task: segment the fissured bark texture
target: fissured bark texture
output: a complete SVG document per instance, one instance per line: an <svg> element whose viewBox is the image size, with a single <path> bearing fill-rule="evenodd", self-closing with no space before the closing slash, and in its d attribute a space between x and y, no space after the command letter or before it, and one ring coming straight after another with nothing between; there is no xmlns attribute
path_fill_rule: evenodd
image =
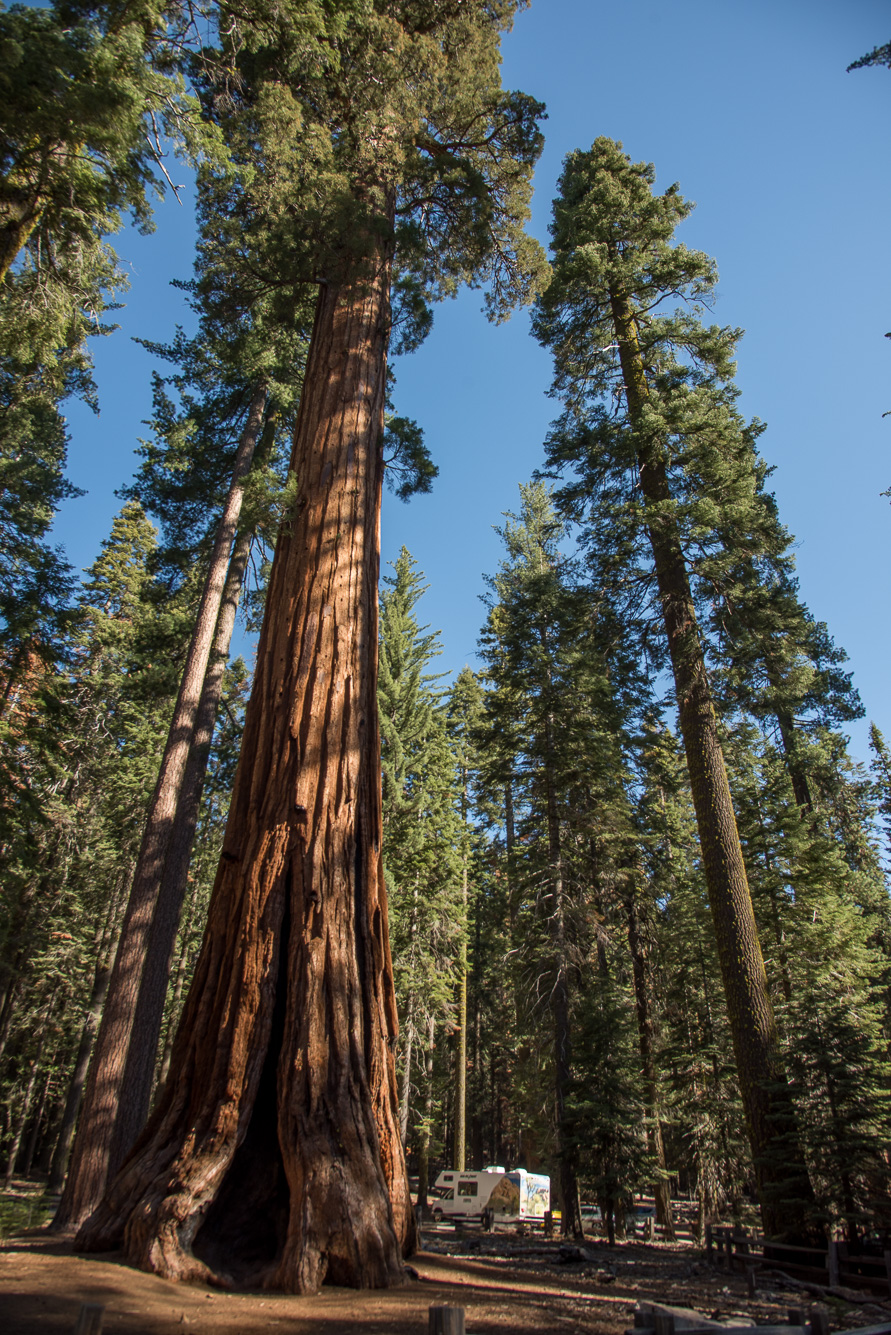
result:
<svg viewBox="0 0 891 1335"><path fill-rule="evenodd" d="M383 256L373 277L347 287L324 286L320 294L291 462L298 482L298 503L279 534L225 841L200 958L173 1052L170 1075L154 1115L103 1204L78 1235L87 1250L121 1245L132 1263L168 1277L312 1292L324 1281L359 1287L383 1287L402 1282L402 1257L415 1247L414 1222L399 1131L393 1051L397 1029L381 852L381 798L376 696L381 449L389 324L389 262Z"/></svg>

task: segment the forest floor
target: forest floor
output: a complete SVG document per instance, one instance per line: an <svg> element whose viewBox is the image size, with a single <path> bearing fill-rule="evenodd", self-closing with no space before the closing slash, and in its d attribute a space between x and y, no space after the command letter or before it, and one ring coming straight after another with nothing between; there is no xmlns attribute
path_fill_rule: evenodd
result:
<svg viewBox="0 0 891 1335"><path fill-rule="evenodd" d="M625 1241L610 1247L603 1239L587 1238L580 1250L536 1237L519 1238L512 1232L458 1235L449 1224L423 1231L421 1252L412 1259L413 1276L398 1290L361 1292L327 1286L314 1298L265 1293L230 1293L198 1286L180 1285L128 1268L117 1255L74 1256L70 1246L37 1227L6 1238L0 1251L0 1331L8 1335L70 1335L83 1302L104 1305L103 1335L179 1335L187 1327L211 1335L248 1335L287 1331L289 1335L426 1335L431 1304L464 1306L468 1335L554 1335L619 1335L633 1325L635 1303L643 1301L693 1308L711 1318L768 1324L786 1321L787 1309L814 1300L801 1286L773 1275L760 1277L755 1297L747 1297L744 1278L711 1269L693 1243ZM891 1321L891 1305L851 1294L850 1300L828 1299L830 1327L837 1330Z"/></svg>

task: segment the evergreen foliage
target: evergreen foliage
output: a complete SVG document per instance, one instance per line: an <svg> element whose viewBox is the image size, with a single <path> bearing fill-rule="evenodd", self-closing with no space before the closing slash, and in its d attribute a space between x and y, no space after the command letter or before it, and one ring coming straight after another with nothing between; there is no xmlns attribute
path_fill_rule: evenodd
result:
<svg viewBox="0 0 891 1335"><path fill-rule="evenodd" d="M438 634L418 625L414 610L426 588L408 551L403 547L381 594L379 700L384 814L384 857L387 879L395 980L402 1018L401 1053L401 1112L403 1137L421 1135L419 1100L412 1091L422 1092L422 1044L432 1027L442 1029L452 1022L456 963L464 941L465 925L460 896L458 801L455 758L448 740L442 692L435 686L442 676L425 670L440 651Z"/></svg>

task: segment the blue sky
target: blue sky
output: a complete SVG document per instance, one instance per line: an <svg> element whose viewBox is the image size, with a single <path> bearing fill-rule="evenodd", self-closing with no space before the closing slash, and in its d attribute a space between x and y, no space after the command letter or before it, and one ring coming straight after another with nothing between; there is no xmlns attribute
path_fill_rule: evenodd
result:
<svg viewBox="0 0 891 1335"><path fill-rule="evenodd" d="M546 148L537 172L532 228L543 242L563 156L604 134L621 140L633 158L654 161L660 189L676 180L698 207L683 228L682 239L716 257L721 278L715 319L747 330L738 357L742 412L768 422L761 443L784 522L796 536L801 595L847 652L869 717L891 738L887 664L891 647L891 505L880 494L891 482L891 363L891 283L887 256L891 189L887 146L891 70L845 71L851 61L891 37L891 8L886 0L624 0L534 0L504 44L504 82L547 103ZM476 292L439 307L433 332L420 351L397 362L396 408L420 422L441 472L432 495L405 504L385 499L381 559L392 562L404 542L431 585L422 605L423 619L442 631L444 670L474 663L484 574L495 570L502 553L493 528L518 502L518 488L542 461L542 442L557 408L548 397L550 358L531 340L526 312L500 327L487 324ZM158 211L158 230L146 239L127 231L117 246L132 272L119 332L95 346L101 417L73 404L69 476L89 494L65 506L55 533L78 569L92 561L120 503L113 494L133 473L135 447L150 406L150 359L130 336L166 339L187 313L169 279L189 276L193 230L191 208L169 201ZM868 758L865 722L851 727L854 754Z"/></svg>

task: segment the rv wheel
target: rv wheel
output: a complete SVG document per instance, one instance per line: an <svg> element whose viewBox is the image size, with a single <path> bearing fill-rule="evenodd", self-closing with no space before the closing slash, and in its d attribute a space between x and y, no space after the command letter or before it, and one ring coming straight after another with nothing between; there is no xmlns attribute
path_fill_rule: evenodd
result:
<svg viewBox="0 0 891 1335"><path fill-rule="evenodd" d="M443 1219L443 1212L441 1208L437 1207L432 1210L432 1218L435 1224L439 1224Z"/></svg>

